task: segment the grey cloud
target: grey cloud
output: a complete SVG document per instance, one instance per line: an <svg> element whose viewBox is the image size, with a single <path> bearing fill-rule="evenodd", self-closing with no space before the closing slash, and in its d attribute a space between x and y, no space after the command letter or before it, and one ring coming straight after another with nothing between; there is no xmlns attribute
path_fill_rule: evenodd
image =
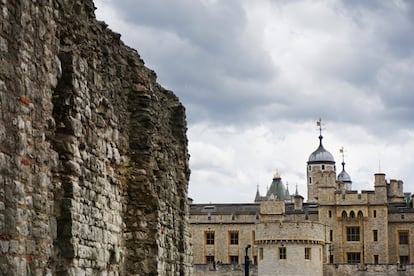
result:
<svg viewBox="0 0 414 276"><path fill-rule="evenodd" d="M399 6L397 1L339 1L330 7L349 20L349 43L342 52L333 48L328 50L323 59L317 60L308 69L321 86L301 88L301 75L296 76L297 82L288 87L279 82L279 72L267 54L246 32L248 22L242 1L216 1L212 4L205 4L201 1L142 1L125 0L111 2L122 18L128 22L131 32L144 28L148 31L144 39L139 33L134 36L134 47L144 54L142 58L154 68L162 84L176 93L187 107L189 123L194 123L201 120L209 120L218 124L235 123L254 124L258 122L286 119L304 121L321 116L346 123L356 122L367 127L373 132L382 134L388 126L414 127L411 90L414 78L409 72L388 66L392 63L405 63L411 69L414 62L409 58L413 56L414 11L412 2L405 1ZM159 38L168 35L177 37L180 43L172 40ZM292 2L272 1L282 7ZM311 95L305 95L301 89L318 92ZM367 106L366 98L372 98L372 106ZM286 74L291 74L288 68L279 68ZM293 52L291 63L298 62ZM159 40L169 44L159 46ZM325 83L330 83L331 88L324 87ZM344 83L350 87L345 90Z"/></svg>

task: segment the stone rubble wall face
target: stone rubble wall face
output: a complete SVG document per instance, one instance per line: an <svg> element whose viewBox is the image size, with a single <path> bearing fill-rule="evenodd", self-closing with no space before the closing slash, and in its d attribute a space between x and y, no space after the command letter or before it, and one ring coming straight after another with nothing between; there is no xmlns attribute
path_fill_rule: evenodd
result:
<svg viewBox="0 0 414 276"><path fill-rule="evenodd" d="M0 5L0 209L0 271L8 275L93 275L191 275L190 235L188 225L187 189L189 174L185 114L184 108L174 94L157 84L155 73L146 68L136 51L124 45L117 34L109 30L103 22L95 21L93 1L21 1L1 0Z"/></svg>

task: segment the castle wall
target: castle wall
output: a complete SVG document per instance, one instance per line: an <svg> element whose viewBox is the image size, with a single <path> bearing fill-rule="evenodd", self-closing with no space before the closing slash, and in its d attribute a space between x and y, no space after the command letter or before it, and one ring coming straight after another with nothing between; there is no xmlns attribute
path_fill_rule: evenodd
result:
<svg viewBox="0 0 414 276"><path fill-rule="evenodd" d="M248 251L249 257L253 263L256 255L257 257L257 250L254 244L256 226L255 224L257 220L256 215L243 215L235 216L230 214L226 215L209 215L207 214L202 216L191 216L190 220L191 224L191 232L193 251L193 260L194 264L207 264L206 256L214 256L214 261L226 264L230 264L230 256L238 256L239 264L244 263L245 249L250 243L251 247ZM231 232L237 232L239 237L237 245L231 245L229 240ZM206 232L214 233L214 244L206 244Z"/></svg>
<svg viewBox="0 0 414 276"><path fill-rule="evenodd" d="M326 229L325 225L319 223L307 221L286 221L270 223L268 222L258 223L256 233L256 244L258 248L258 271L259 275L300 275L305 271L310 275L322 275L323 271L323 265L325 258L325 247ZM280 248L286 249L286 259L281 259L279 253ZM305 258L305 250L309 250L309 256Z"/></svg>
<svg viewBox="0 0 414 276"><path fill-rule="evenodd" d="M414 275L414 266L412 265L383 264L377 265L370 265L370 264L362 266L355 264L335 264L333 265L324 265L324 276L381 276L385 275L390 276Z"/></svg>
<svg viewBox="0 0 414 276"><path fill-rule="evenodd" d="M64 274L71 275L99 274L186 275L191 274L190 232L188 226L187 186L189 175L185 115L185 109L174 95L157 84L155 73L145 67L137 52L121 43L120 35L110 31L103 22L95 21L93 1L2 1L0 17L0 107L0 271L7 274L28 275Z"/></svg>

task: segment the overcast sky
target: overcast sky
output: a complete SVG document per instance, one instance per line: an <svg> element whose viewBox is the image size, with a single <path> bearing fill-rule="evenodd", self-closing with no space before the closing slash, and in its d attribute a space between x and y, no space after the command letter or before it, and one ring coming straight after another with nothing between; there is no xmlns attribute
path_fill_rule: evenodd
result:
<svg viewBox="0 0 414 276"><path fill-rule="evenodd" d="M351 175L354 190L373 190L373 174L382 171L388 178L404 180L404 190L414 193L414 1L393 0L346 0L316 1L294 0L262 1L240 0L95 0L97 18L106 22L113 31L120 33L124 42L138 51L148 67L156 71L159 83L176 94L186 108L187 115L191 173L189 195L195 203L218 202L253 202L257 187L263 195L277 169L292 194L298 186L299 193L306 198L306 163L310 154L317 148L319 131L314 123L321 117L323 121L323 145L334 156L339 174L342 160L339 150L343 145L345 152L346 171Z"/></svg>

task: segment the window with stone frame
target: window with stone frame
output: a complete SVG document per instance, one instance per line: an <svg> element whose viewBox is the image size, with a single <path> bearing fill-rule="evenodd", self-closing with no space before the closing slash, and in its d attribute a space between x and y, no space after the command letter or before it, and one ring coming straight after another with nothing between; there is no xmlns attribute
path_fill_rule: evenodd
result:
<svg viewBox="0 0 414 276"><path fill-rule="evenodd" d="M229 236L230 244L233 245L238 245L239 243L239 233L236 231L231 231L230 233L229 231Z"/></svg>
<svg viewBox="0 0 414 276"><path fill-rule="evenodd" d="M303 250L305 250L304 254L305 252L305 260L310 260L311 258L311 248L306 248Z"/></svg>
<svg viewBox="0 0 414 276"><path fill-rule="evenodd" d="M409 232L407 231L399 231L399 244L409 244Z"/></svg>
<svg viewBox="0 0 414 276"><path fill-rule="evenodd" d="M206 244L209 245L214 245L215 241L215 233L213 232L206 232L205 235Z"/></svg>
<svg viewBox="0 0 414 276"><path fill-rule="evenodd" d="M409 256L405 255L401 255L400 254L399 259L400 264L409 264Z"/></svg>
<svg viewBox="0 0 414 276"><path fill-rule="evenodd" d="M379 255L374 255L374 264L379 264Z"/></svg>
<svg viewBox="0 0 414 276"><path fill-rule="evenodd" d="M287 257L286 251L287 253L286 247L279 247L279 258L280 260L284 260L288 258Z"/></svg>
<svg viewBox="0 0 414 276"><path fill-rule="evenodd" d="M378 241L378 230L373 230L373 241L376 241L374 242Z"/></svg>
<svg viewBox="0 0 414 276"><path fill-rule="evenodd" d="M238 264L239 262L239 256L232 255L228 257L230 258L229 259L231 264Z"/></svg>
<svg viewBox="0 0 414 276"><path fill-rule="evenodd" d="M360 227L358 226L353 226L351 227L347 227L347 241L360 241Z"/></svg>
<svg viewBox="0 0 414 276"><path fill-rule="evenodd" d="M350 264L356 264L360 263L360 252L348 252L347 255L347 263Z"/></svg>
<svg viewBox="0 0 414 276"><path fill-rule="evenodd" d="M206 256L206 263L209 264L213 264L215 261L215 257L213 256Z"/></svg>

